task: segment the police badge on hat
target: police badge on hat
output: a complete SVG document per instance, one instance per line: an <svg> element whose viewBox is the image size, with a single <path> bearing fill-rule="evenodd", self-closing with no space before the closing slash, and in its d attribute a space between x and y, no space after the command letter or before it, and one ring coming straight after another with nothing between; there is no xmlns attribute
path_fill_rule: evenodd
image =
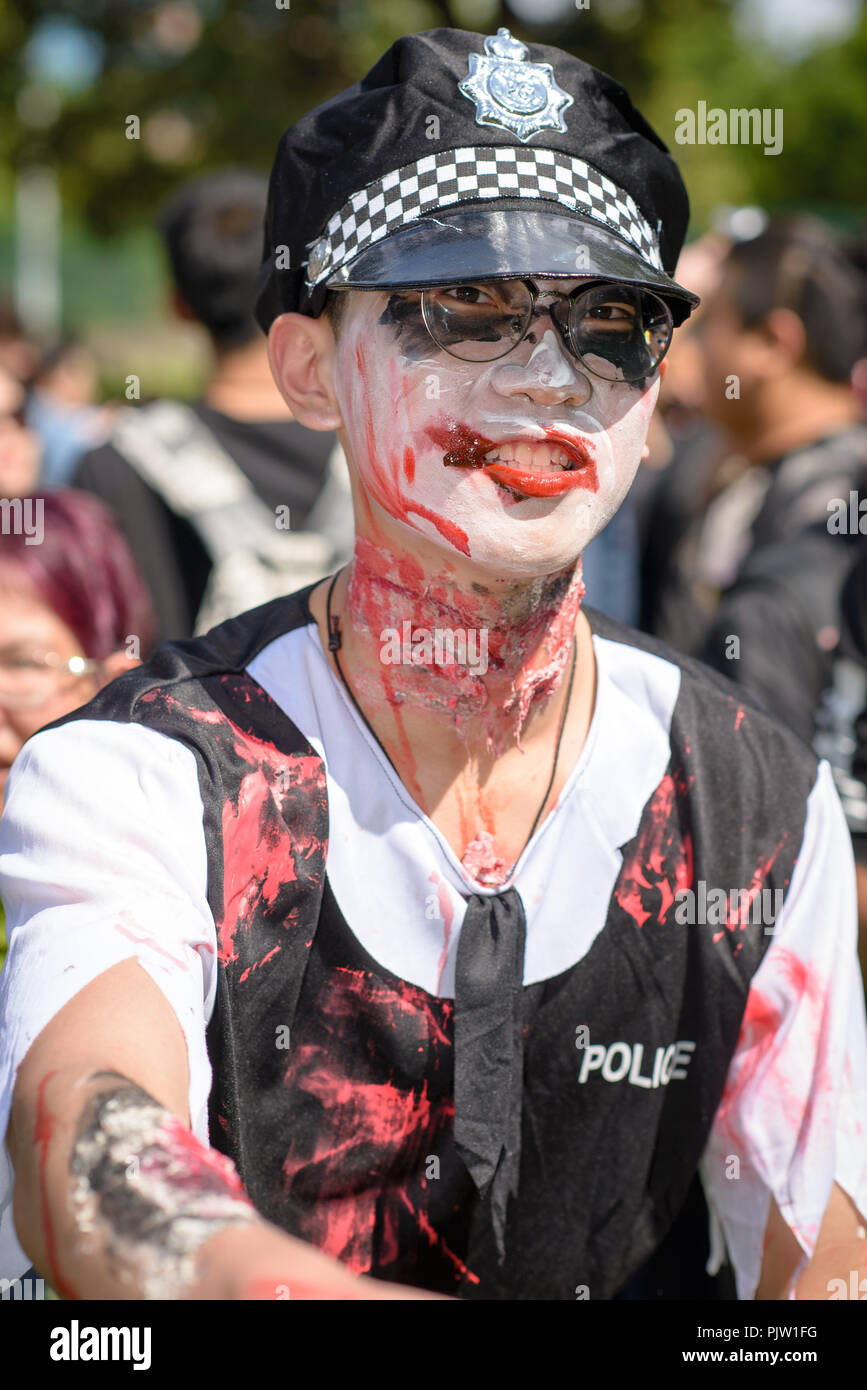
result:
<svg viewBox="0 0 867 1390"><path fill-rule="evenodd" d="M398 38L363 79L301 118L282 137L272 172L255 313L266 333L277 316L292 311L318 318L332 293L347 290L415 289L514 278L596 279L643 286L667 302L676 326L685 320L698 298L672 278L688 222L688 198L674 160L615 80L567 52L548 46L518 42L505 27L491 37L448 28ZM433 109L451 112L441 131L430 132L425 116Z"/></svg>
<svg viewBox="0 0 867 1390"><path fill-rule="evenodd" d="M562 112L573 103L573 98L557 85L551 64L529 62L527 46L511 37L510 30L500 27L496 37L485 38L485 56L468 55L469 76L459 84L460 93L476 103L476 124L498 127L512 132L524 143L546 128L567 132Z"/></svg>

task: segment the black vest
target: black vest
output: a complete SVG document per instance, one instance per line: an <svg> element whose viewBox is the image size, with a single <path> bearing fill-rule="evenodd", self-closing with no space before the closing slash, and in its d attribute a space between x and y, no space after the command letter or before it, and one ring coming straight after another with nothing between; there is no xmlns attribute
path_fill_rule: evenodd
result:
<svg viewBox="0 0 867 1390"><path fill-rule="evenodd" d="M328 813L325 768L302 735L244 668L274 638L310 620L306 590L226 622L201 639L165 645L146 665L118 679L71 717L141 723L186 744L196 755L205 814L209 900L219 940L218 996L207 1039L214 1077L210 1101L210 1142L234 1160L250 1198L266 1219L338 1257L354 1271L470 1297L552 1299L615 1298L663 1241L689 1195L735 1049L752 977L771 939L760 924L721 929L675 922L675 892L696 884L788 891L817 767L811 751L732 685L662 645L590 612L594 633L658 654L681 668L681 687L670 725L670 764L627 845L604 927L582 960L555 978L524 987L524 1082L520 1183L507 1217L505 1262L498 1260L487 1212L453 1146L453 1003L397 978L368 955L341 914L327 877ZM579 1082L586 1040L607 1053ZM389 884L370 883L388 915Z"/></svg>

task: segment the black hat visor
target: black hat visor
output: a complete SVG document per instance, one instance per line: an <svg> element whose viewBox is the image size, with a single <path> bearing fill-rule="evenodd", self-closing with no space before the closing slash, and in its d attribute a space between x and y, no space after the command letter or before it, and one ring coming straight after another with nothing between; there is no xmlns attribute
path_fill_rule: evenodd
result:
<svg viewBox="0 0 867 1390"><path fill-rule="evenodd" d="M669 305L675 325L683 323L700 299L646 261L619 236L591 220L557 210L527 209L526 200L498 200L498 206L439 210L423 216L363 250L326 280L328 290L352 289L423 288L475 281L515 278L556 278L609 280L648 287Z"/></svg>

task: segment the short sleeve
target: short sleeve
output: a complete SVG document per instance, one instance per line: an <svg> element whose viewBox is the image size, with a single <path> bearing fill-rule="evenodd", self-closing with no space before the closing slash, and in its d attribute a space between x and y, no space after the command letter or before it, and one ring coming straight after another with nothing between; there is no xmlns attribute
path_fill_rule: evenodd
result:
<svg viewBox="0 0 867 1390"><path fill-rule="evenodd" d="M752 1299L760 1277L764 1234L772 1196L804 1252L803 1266L812 1255L834 1182L846 1192L862 1215L867 1214L867 1027L863 989L857 956L857 907L853 858L845 820L827 763L822 763L808 801L805 829L790 888L763 959L752 980L738 1041L700 1171L711 1212L719 1224L733 1265L739 1298Z"/></svg>
<svg viewBox="0 0 867 1390"><path fill-rule="evenodd" d="M93 979L124 959L135 956L168 1000L184 1033L189 1061L191 1126L207 1142L207 1102L212 1079L204 1036L216 993L216 930L207 900L207 858L196 759L190 748L152 729L107 721L79 720L37 733L22 749L10 773L0 831L0 895L4 903L9 948L0 980L0 1137L5 1134L18 1067L33 1041L59 1010ZM0 1277L16 1277L28 1262L11 1228L12 1168L5 1145L0 1152Z"/></svg>

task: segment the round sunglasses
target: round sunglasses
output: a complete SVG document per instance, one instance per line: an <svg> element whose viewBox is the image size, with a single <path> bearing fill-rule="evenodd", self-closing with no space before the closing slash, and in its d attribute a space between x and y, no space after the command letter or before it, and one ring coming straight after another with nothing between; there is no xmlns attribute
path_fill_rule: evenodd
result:
<svg viewBox="0 0 867 1390"><path fill-rule="evenodd" d="M537 312L537 301L554 300L548 311L566 346L593 375L608 380L638 381L653 372L668 351L673 333L672 314L663 300L642 286L606 282L564 294L541 290L530 280L517 279L494 282L460 284L421 291L421 313L430 337L445 352L467 362L490 362L505 356L523 341Z"/></svg>

